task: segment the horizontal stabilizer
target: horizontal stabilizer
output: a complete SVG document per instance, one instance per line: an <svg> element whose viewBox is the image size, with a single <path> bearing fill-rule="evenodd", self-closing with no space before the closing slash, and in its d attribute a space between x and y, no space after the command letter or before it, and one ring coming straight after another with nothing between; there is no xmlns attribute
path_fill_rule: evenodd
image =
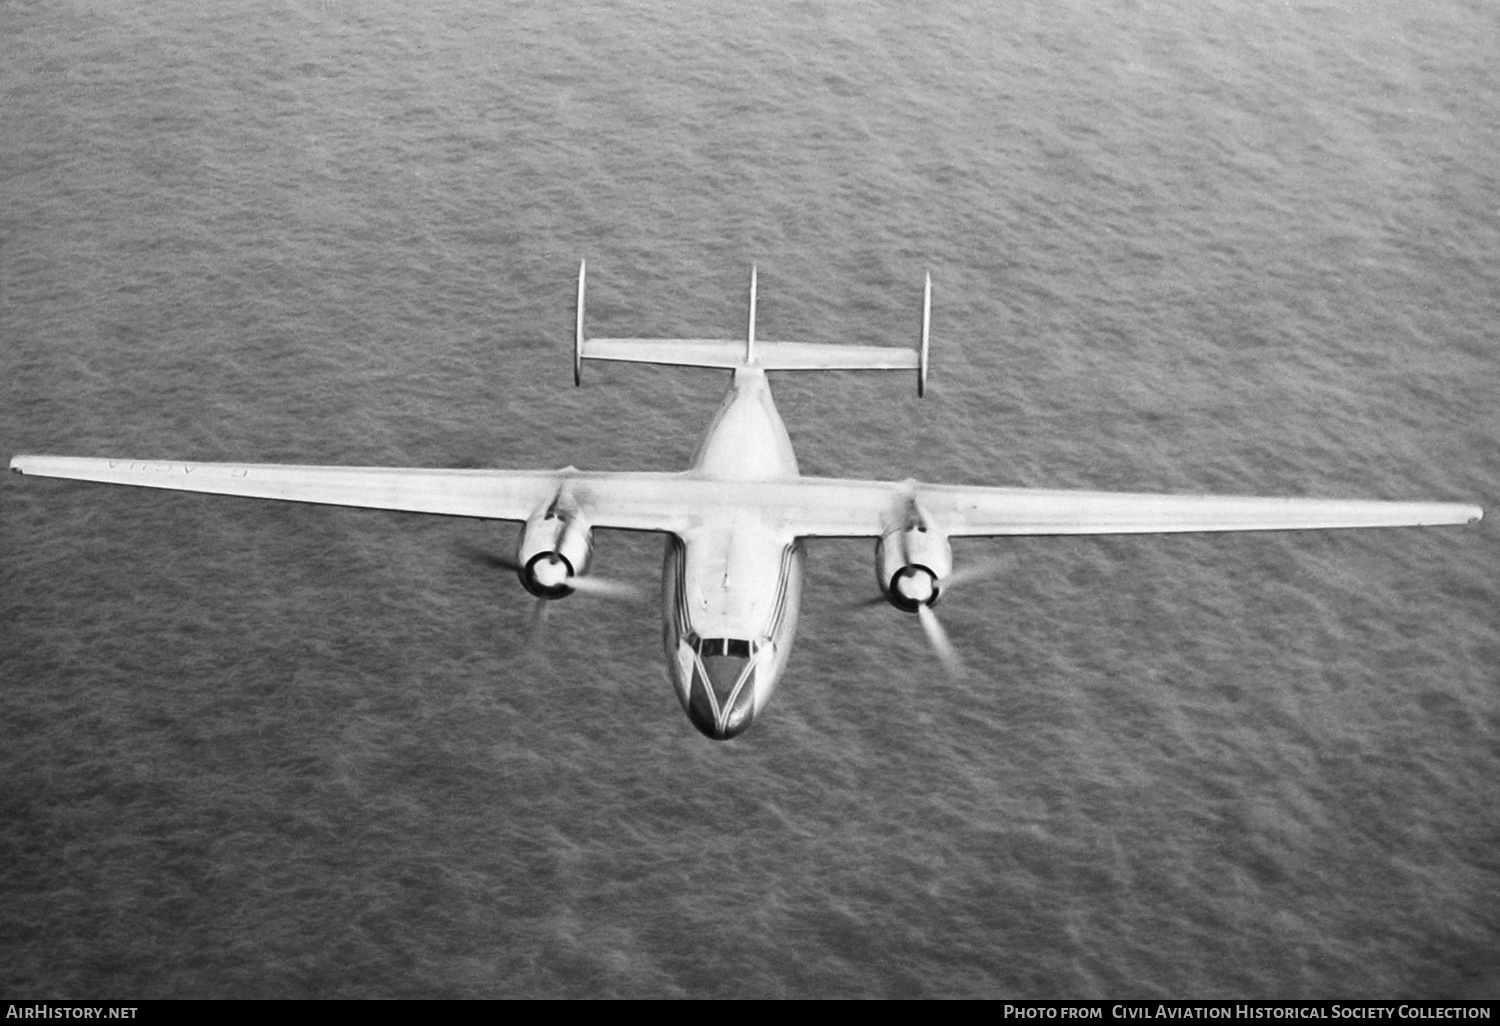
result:
<svg viewBox="0 0 1500 1026"><path fill-rule="evenodd" d="M734 370L751 368L766 371L904 370L917 372L919 396L925 393L928 364L931 292L930 274L924 284L922 328L918 348L784 341L763 341L756 337L757 274L752 268L748 327L745 339L588 338L584 329L586 265L581 262L575 313L574 385L581 383L582 362L591 360L654 364Z"/></svg>
<svg viewBox="0 0 1500 1026"><path fill-rule="evenodd" d="M916 350L891 347L780 341L756 341L747 361L746 342L729 339L619 339L597 338L583 340L581 355L583 359L729 369L751 366L766 370L790 371L809 370L916 370L921 356Z"/></svg>

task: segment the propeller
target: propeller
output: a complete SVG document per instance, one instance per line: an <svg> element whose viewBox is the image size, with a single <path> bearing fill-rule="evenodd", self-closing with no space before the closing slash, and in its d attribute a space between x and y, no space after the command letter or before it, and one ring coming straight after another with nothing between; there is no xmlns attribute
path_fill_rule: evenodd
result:
<svg viewBox="0 0 1500 1026"><path fill-rule="evenodd" d="M632 582L597 578L589 576L575 576L568 583L577 593L608 599L632 599L641 597L642 589Z"/></svg>
<svg viewBox="0 0 1500 1026"><path fill-rule="evenodd" d="M519 564L513 559L501 556L466 541L460 541L457 546L462 555L468 560L493 569L507 570L511 572L520 572Z"/></svg>
<svg viewBox="0 0 1500 1026"><path fill-rule="evenodd" d="M641 596L641 588L629 582L595 578L590 576L569 575L566 564L559 558L536 560L530 572L542 587L565 585L576 593L608 599L632 599ZM459 549L464 557L487 568L518 574L524 573L524 567L515 558L498 554L468 542L459 542ZM550 611L555 599L539 596L534 599L527 627L528 647L535 651L544 650Z"/></svg>
<svg viewBox="0 0 1500 1026"><path fill-rule="evenodd" d="M642 596L642 588L631 582L607 579L584 575L568 576L565 564L559 559L537 561L533 566L532 573L542 585L550 587L563 584L580 594L609 599L634 599ZM468 559L488 567L520 574L525 570L520 563L513 558L497 554L468 543L461 543L461 550ZM550 600L538 598L539 609L544 609ZM545 619L544 613L533 613L533 620Z"/></svg>
<svg viewBox="0 0 1500 1026"><path fill-rule="evenodd" d="M968 565L963 568L954 570L944 582L945 591L961 585L965 585L993 576L1007 565L1007 560L1000 558L993 558Z"/></svg>
<svg viewBox="0 0 1500 1026"><path fill-rule="evenodd" d="M551 600L539 597L534 600L531 615L529 619L527 634L530 647L534 649L541 649L546 636L547 623L550 613Z"/></svg>
<svg viewBox="0 0 1500 1026"><path fill-rule="evenodd" d="M963 671L963 665L945 630L936 616L931 606L924 604L918 607L917 614L927 639L939 661L950 676L959 677Z"/></svg>
<svg viewBox="0 0 1500 1026"><path fill-rule="evenodd" d="M928 641L939 661L950 676L957 677L964 673L963 663L944 628L930 605L924 603L916 610ZM943 594L956 587L973 583L995 575L1008 564L1004 558L994 558L975 563L953 571L943 583Z"/></svg>
<svg viewBox="0 0 1500 1026"><path fill-rule="evenodd" d="M901 597L916 604L916 612L926 638L938 661L950 676L957 677L964 673L964 664L948 634L935 612L931 603L933 580L927 573L900 574L891 585L900 592ZM1004 559L996 558L975 563L951 573L943 580L941 588L943 596L956 586L967 585L994 575L1007 565ZM858 609L887 604L890 600L885 595L878 595L871 598L854 602L848 607Z"/></svg>

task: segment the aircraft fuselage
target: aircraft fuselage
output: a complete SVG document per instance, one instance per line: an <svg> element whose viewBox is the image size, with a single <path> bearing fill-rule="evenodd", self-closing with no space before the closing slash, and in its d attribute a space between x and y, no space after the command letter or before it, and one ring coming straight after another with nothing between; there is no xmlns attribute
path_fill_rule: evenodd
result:
<svg viewBox="0 0 1500 1026"><path fill-rule="evenodd" d="M728 505L705 508L692 528L668 540L663 573L664 640L670 677L688 717L701 732L714 739L733 738L747 729L769 700L786 665L797 624L803 580L804 548L788 524L776 522L764 512ZM735 370L733 385L705 436L690 473L705 479L732 482L774 481L799 476L791 441L772 399L764 371L754 367Z"/></svg>

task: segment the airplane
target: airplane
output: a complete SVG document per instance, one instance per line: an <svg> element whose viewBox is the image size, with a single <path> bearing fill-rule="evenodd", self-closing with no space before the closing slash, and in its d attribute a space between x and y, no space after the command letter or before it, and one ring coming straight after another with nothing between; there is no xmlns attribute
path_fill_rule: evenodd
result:
<svg viewBox="0 0 1500 1026"><path fill-rule="evenodd" d="M497 561L515 572L540 609L577 591L611 590L588 576L596 528L659 532L667 538L662 580L663 636L669 677L689 721L715 741L739 737L762 715L786 668L798 622L808 537L872 539L879 594L898 610L917 615L941 663L956 674L961 664L932 609L964 572L953 569L952 537L1204 532L1456 525L1479 521L1481 508L1460 503L1151 494L970 486L803 476L767 382L770 371L888 370L915 372L919 398L927 393L932 282L926 275L919 343L915 348L760 340L756 336L757 272L752 267L747 334L744 339L657 339L587 338L584 329L586 260L578 275L573 360L574 385L581 385L584 361L612 361L708 368L732 372L731 385L689 468L680 472L399 468L222 463L16 455L9 467L28 475L293 501L520 522L516 559Z"/></svg>

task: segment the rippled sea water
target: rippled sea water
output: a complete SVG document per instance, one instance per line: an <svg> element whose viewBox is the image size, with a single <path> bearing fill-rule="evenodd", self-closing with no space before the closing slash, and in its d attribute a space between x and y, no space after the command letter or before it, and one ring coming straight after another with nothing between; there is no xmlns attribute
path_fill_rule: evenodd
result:
<svg viewBox="0 0 1500 1026"><path fill-rule="evenodd" d="M923 271L934 274L934 387L920 403L905 376L785 375L774 386L806 472L994 484L1493 501L1500 465L1495 325L1500 322L1499 13L1483 2L861 4L529 3L11 3L0 8L0 451L358 464L679 469L726 385L712 372L593 365L572 389L569 345L576 261L590 259L590 326L601 335L739 334L750 262L759 262L761 336L900 344L916 337ZM472 553L512 546L509 526L5 477L0 503L0 991L41 996L1500 996L1500 597L1494 519L1460 530L966 542L959 561L1004 558L1001 574L951 596L941 610L969 670L956 682L936 671L913 618L860 604L874 590L868 544L815 542L800 641L775 703L742 741L713 745L690 728L664 678L656 604L569 599L532 643L529 597ZM601 536L598 571L656 586L660 538Z"/></svg>

